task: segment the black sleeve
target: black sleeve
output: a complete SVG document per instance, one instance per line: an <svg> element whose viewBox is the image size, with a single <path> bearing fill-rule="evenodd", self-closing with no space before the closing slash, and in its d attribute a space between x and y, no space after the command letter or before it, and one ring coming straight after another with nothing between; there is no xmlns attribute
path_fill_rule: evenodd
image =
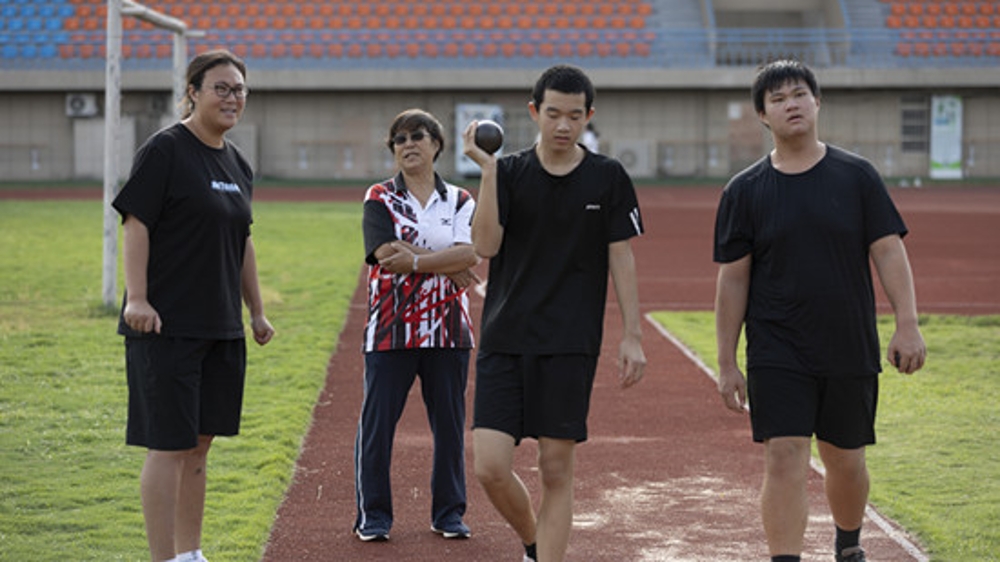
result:
<svg viewBox="0 0 1000 562"><path fill-rule="evenodd" d="M365 260L367 264L372 265L377 263L374 253L381 245L397 240L393 219L389 211L382 202L375 200L366 200L363 207L363 235L366 255Z"/></svg>
<svg viewBox="0 0 1000 562"><path fill-rule="evenodd" d="M728 263L736 261L749 254L753 251L753 244L752 229L747 221L748 211L745 207L746 203L741 201L739 186L734 182L730 182L722 193L716 216L714 235L713 260L718 263Z"/></svg>
<svg viewBox="0 0 1000 562"><path fill-rule="evenodd" d="M161 213L170 179L171 164L172 157L163 150L165 144L152 140L138 150L129 178L111 204L121 214L123 222L127 215L135 215L150 231L155 228Z"/></svg>

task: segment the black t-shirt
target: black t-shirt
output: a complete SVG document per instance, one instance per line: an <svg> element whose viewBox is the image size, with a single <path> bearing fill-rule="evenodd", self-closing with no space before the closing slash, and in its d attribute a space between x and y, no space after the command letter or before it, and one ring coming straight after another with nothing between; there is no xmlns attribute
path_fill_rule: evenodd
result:
<svg viewBox="0 0 1000 562"><path fill-rule="evenodd" d="M608 244L641 234L643 230L636 195L631 179L618 161L588 152L577 168L563 176L552 175L543 169L533 148L502 157L498 162L497 191L500 224L504 226L504 236L497 255L490 260L488 285L483 314L481 350L514 354L599 354L608 284Z"/></svg>
<svg viewBox="0 0 1000 562"><path fill-rule="evenodd" d="M808 171L798 174L785 174L775 170L767 156L734 177L723 191L716 218L714 260L725 264L752 254L752 266L746 322L748 369L776 368L823 376L855 376L876 374L881 370L869 247L876 240L890 234L906 235L907 230L875 168L863 158L830 145L824 158Z"/></svg>
<svg viewBox="0 0 1000 562"><path fill-rule="evenodd" d="M147 226L150 240L147 298L163 320L162 335L211 339L237 339L243 337L240 278L245 248L251 225L252 169L240 152L227 141L223 149L208 147L183 125L178 123L155 134L138 149L130 177L112 204L123 217L132 214ZM132 330L121 319L118 332L131 338L143 335Z"/></svg>

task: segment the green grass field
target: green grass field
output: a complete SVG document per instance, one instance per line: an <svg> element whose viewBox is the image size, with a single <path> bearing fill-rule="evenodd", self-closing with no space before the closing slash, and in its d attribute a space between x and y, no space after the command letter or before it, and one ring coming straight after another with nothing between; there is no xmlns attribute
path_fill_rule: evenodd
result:
<svg viewBox="0 0 1000 562"><path fill-rule="evenodd" d="M996 450L1000 413L996 405L1000 399L1000 317L923 316L920 325L928 347L928 362L925 368L913 376L900 375L886 364L880 383L880 396L877 426L878 444L867 451L872 483L870 500L880 511L917 535L935 562L1000 561L1000 470ZM654 319L690 347L713 371L717 371L713 316L711 312L653 313ZM893 327L891 316L879 318L879 328L884 348Z"/></svg>
<svg viewBox="0 0 1000 562"><path fill-rule="evenodd" d="M0 202L0 421L0 560L147 560L137 484L144 451L123 445L126 396L122 339L115 334L116 314L100 305L101 211L100 202ZM242 436L217 440L209 461L209 484L204 547L213 560L258 560L276 510L286 488L358 276L361 257L360 203L257 203L255 237L268 315L279 335L264 349L251 344ZM937 561L997 560L1000 544L1000 472L995 453L1000 349L1000 317L965 318L923 317L923 329L931 353L927 369L911 378L889 373L883 378L878 445L870 450L874 504L919 536ZM713 365L714 341L711 313L663 313L656 318Z"/></svg>
<svg viewBox="0 0 1000 562"><path fill-rule="evenodd" d="M0 560L62 561L67 560L148 560L137 482L145 451L124 445L126 391L122 339L115 334L117 316L100 304L101 254L101 206L99 202L0 202L0 399ZM209 480L204 549L217 560L259 560L275 513L286 488L352 294L356 286L362 258L360 203L256 204L254 233L267 312L279 335L266 347L249 344L249 365L242 434L236 439L217 439L209 459Z"/></svg>

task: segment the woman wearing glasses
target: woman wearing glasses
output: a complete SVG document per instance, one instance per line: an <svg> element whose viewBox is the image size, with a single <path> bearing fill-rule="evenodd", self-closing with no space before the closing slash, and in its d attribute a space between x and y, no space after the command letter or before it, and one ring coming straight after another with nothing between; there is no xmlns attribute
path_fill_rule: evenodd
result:
<svg viewBox="0 0 1000 562"><path fill-rule="evenodd" d="M364 393L355 445L355 476L357 516L353 531L363 541L388 541L393 515L390 481L390 460L396 425L415 377L420 376L422 394L434 439L431 520L431 530L446 538L468 538L471 533L463 521L466 505L464 452L465 397L469 359L473 341L466 289L479 281L470 268L479 263L471 245L470 228L474 202L468 191L445 182L435 171L434 164L445 145L441 123L427 111L412 109L399 113L390 126L387 144L393 155L398 174L369 188L364 202L363 227L366 261L369 265L368 316L363 345L365 356Z"/></svg>
<svg viewBox="0 0 1000 562"><path fill-rule="evenodd" d="M118 331L124 336L129 394L127 443L148 449L140 483L148 543L153 561L205 561L200 548L206 481L206 458L214 436L238 434L244 384L246 354L241 299L249 309L253 338L264 346L275 333L264 313L250 231L253 170L243 156L224 136L239 121L246 103L245 64L227 51L212 51L196 56L188 66L183 120L156 133L138 150L130 177L112 204L124 219L125 296Z"/></svg>

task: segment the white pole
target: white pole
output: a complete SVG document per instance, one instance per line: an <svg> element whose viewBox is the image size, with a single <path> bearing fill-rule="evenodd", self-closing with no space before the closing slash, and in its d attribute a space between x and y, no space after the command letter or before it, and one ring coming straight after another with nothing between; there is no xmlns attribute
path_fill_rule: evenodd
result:
<svg viewBox="0 0 1000 562"><path fill-rule="evenodd" d="M105 306L111 307L116 304L118 231L118 216L111 204L117 193L120 174L118 163L121 93L120 87L121 76L122 15L135 17L174 32L172 87L175 118L180 119L178 102L184 94L186 82L187 47L186 36L203 36L205 31L189 31L183 21L150 9L131 0L108 0L107 26L105 105L104 180L104 204L102 298Z"/></svg>
<svg viewBox="0 0 1000 562"><path fill-rule="evenodd" d="M122 29L121 18L122 0L108 0L107 21L105 110L103 196L104 203L103 232L102 300L106 307L114 307L116 299L118 234L118 216L111 203L117 193L119 177L118 140L120 125L120 97Z"/></svg>
<svg viewBox="0 0 1000 562"><path fill-rule="evenodd" d="M174 47L173 52L173 67L172 96L174 121L179 121L181 118L181 107L179 102L186 93L187 40L184 32L174 33L173 38Z"/></svg>

